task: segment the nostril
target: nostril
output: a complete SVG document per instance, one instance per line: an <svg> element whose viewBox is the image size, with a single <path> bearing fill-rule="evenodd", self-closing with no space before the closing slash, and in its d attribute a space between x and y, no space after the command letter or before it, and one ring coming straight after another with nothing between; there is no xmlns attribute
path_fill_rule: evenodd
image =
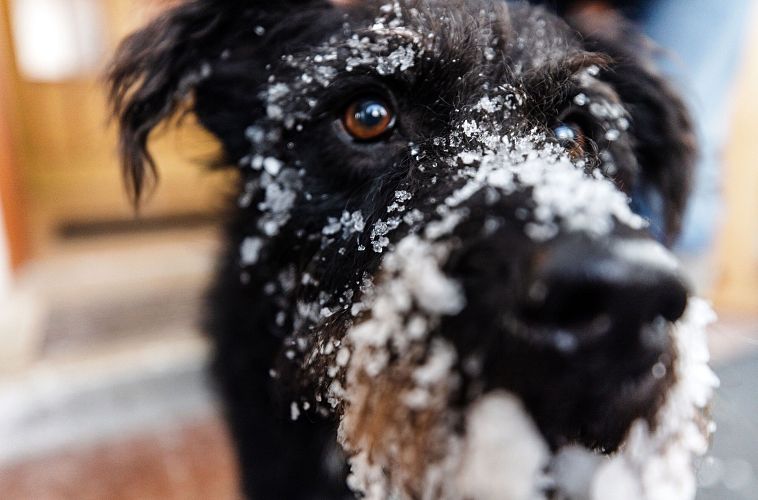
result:
<svg viewBox="0 0 758 500"><path fill-rule="evenodd" d="M657 287L660 293L660 301L658 304L658 311L660 316L671 322L676 321L682 317L686 309L688 300L688 291L682 280L672 276L667 280L663 280Z"/></svg>
<svg viewBox="0 0 758 500"><path fill-rule="evenodd" d="M579 282L572 280L567 281L558 276L550 276L536 280L530 288L527 300L523 303L522 314L525 318L533 322L548 323L557 326L572 327L586 325L594 322L600 318L606 318L605 322L609 321L607 313L609 305L607 300L608 296L602 284L590 282Z"/></svg>
<svg viewBox="0 0 758 500"><path fill-rule="evenodd" d="M578 237L572 237L554 245L544 253L536 264L521 307L521 318L527 322L580 332L585 339L594 338L615 328L638 332L642 326L661 317L671 323L682 317L687 304L688 291L677 269L676 260L662 247L653 241L641 240L619 240L599 241Z"/></svg>
<svg viewBox="0 0 758 500"><path fill-rule="evenodd" d="M642 293L650 294L646 302L654 312L671 322L675 321L682 317L687 306L689 295L689 289L680 271L678 262L673 255L660 244L651 240L633 239L629 240L618 240L611 245L611 251L613 258L622 263L631 277L632 282L637 281L641 283Z"/></svg>

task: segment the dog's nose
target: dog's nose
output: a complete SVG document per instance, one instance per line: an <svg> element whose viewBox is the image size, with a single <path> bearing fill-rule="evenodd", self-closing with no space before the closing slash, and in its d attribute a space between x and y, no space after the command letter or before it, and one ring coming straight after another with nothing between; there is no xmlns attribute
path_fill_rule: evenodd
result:
<svg viewBox="0 0 758 500"><path fill-rule="evenodd" d="M651 240L641 239L609 239L600 241L581 236L570 236L562 239L539 255L533 268L532 278L528 282L522 314L527 321L549 327L583 333L587 340L612 330L641 331L642 326L662 319L672 323L680 318L686 307L688 296L688 287L679 271L677 261L663 246Z"/></svg>

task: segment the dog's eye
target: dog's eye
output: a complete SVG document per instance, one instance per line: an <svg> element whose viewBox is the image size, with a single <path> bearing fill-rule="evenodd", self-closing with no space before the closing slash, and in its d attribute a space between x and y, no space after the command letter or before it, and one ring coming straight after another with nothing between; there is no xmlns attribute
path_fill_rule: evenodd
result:
<svg viewBox="0 0 758 500"><path fill-rule="evenodd" d="M352 102L347 108L342 119L345 130L355 139L361 141L370 141L377 140L385 136L394 127L395 117L391 108L383 99L373 98L363 98Z"/></svg>
<svg viewBox="0 0 758 500"><path fill-rule="evenodd" d="M557 124L553 128L553 132L559 144L566 149L570 156L575 159L580 158L585 155L588 144L588 139L583 129L578 123L571 121L564 121Z"/></svg>

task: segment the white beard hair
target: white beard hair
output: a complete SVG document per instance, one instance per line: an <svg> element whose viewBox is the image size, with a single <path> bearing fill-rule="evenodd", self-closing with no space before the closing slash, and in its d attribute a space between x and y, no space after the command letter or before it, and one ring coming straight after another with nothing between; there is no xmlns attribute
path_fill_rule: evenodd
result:
<svg viewBox="0 0 758 500"><path fill-rule="evenodd" d="M346 406L338 438L350 457L350 487L369 500L414 498L454 500L463 498L477 500L546 500L546 491L553 490L553 500L693 500L697 491L693 459L706 453L713 425L704 414L719 380L708 365L709 357L706 340L706 328L716 317L704 299L691 298L684 316L671 327L677 354L674 385L670 388L652 431L642 418L634 422L619 450L609 457L574 444L552 453L529 415L516 396L501 390L485 394L468 406L462 416L467 426L462 436L450 430L451 420L441 416L429 434L435 440L434 451L425 459L421 478L402 468L409 431L403 427L410 412L436 407L440 415L445 414L446 395L457 383L450 370L457 354L444 340L434 340L426 364L413 368L413 360L406 360L415 386L390 401L404 407L379 438L362 435L360 419L383 403L372 398L372 384L380 384L383 371L389 370L387 345L404 352L409 346L426 338L418 332L410 332L400 319L430 286L442 295L439 310L425 310L430 325L443 315L456 313L465 304L459 290L435 265L446 258L445 250L413 236L405 241L390 260L396 274L378 287L369 321L357 325L347 336L352 352L347 368L346 386L338 394ZM438 273L418 273L419 268L428 271L437 269ZM413 482L413 494L407 489Z"/></svg>

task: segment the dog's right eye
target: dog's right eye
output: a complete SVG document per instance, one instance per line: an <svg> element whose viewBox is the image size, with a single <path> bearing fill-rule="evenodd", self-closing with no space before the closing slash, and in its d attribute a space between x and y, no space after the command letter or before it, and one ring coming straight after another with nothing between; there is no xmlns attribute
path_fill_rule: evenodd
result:
<svg viewBox="0 0 758 500"><path fill-rule="evenodd" d="M384 138L393 129L395 122L395 115L390 105L382 99L373 97L359 99L352 102L346 109L342 119L342 123L345 129L355 140L362 141L375 141Z"/></svg>

